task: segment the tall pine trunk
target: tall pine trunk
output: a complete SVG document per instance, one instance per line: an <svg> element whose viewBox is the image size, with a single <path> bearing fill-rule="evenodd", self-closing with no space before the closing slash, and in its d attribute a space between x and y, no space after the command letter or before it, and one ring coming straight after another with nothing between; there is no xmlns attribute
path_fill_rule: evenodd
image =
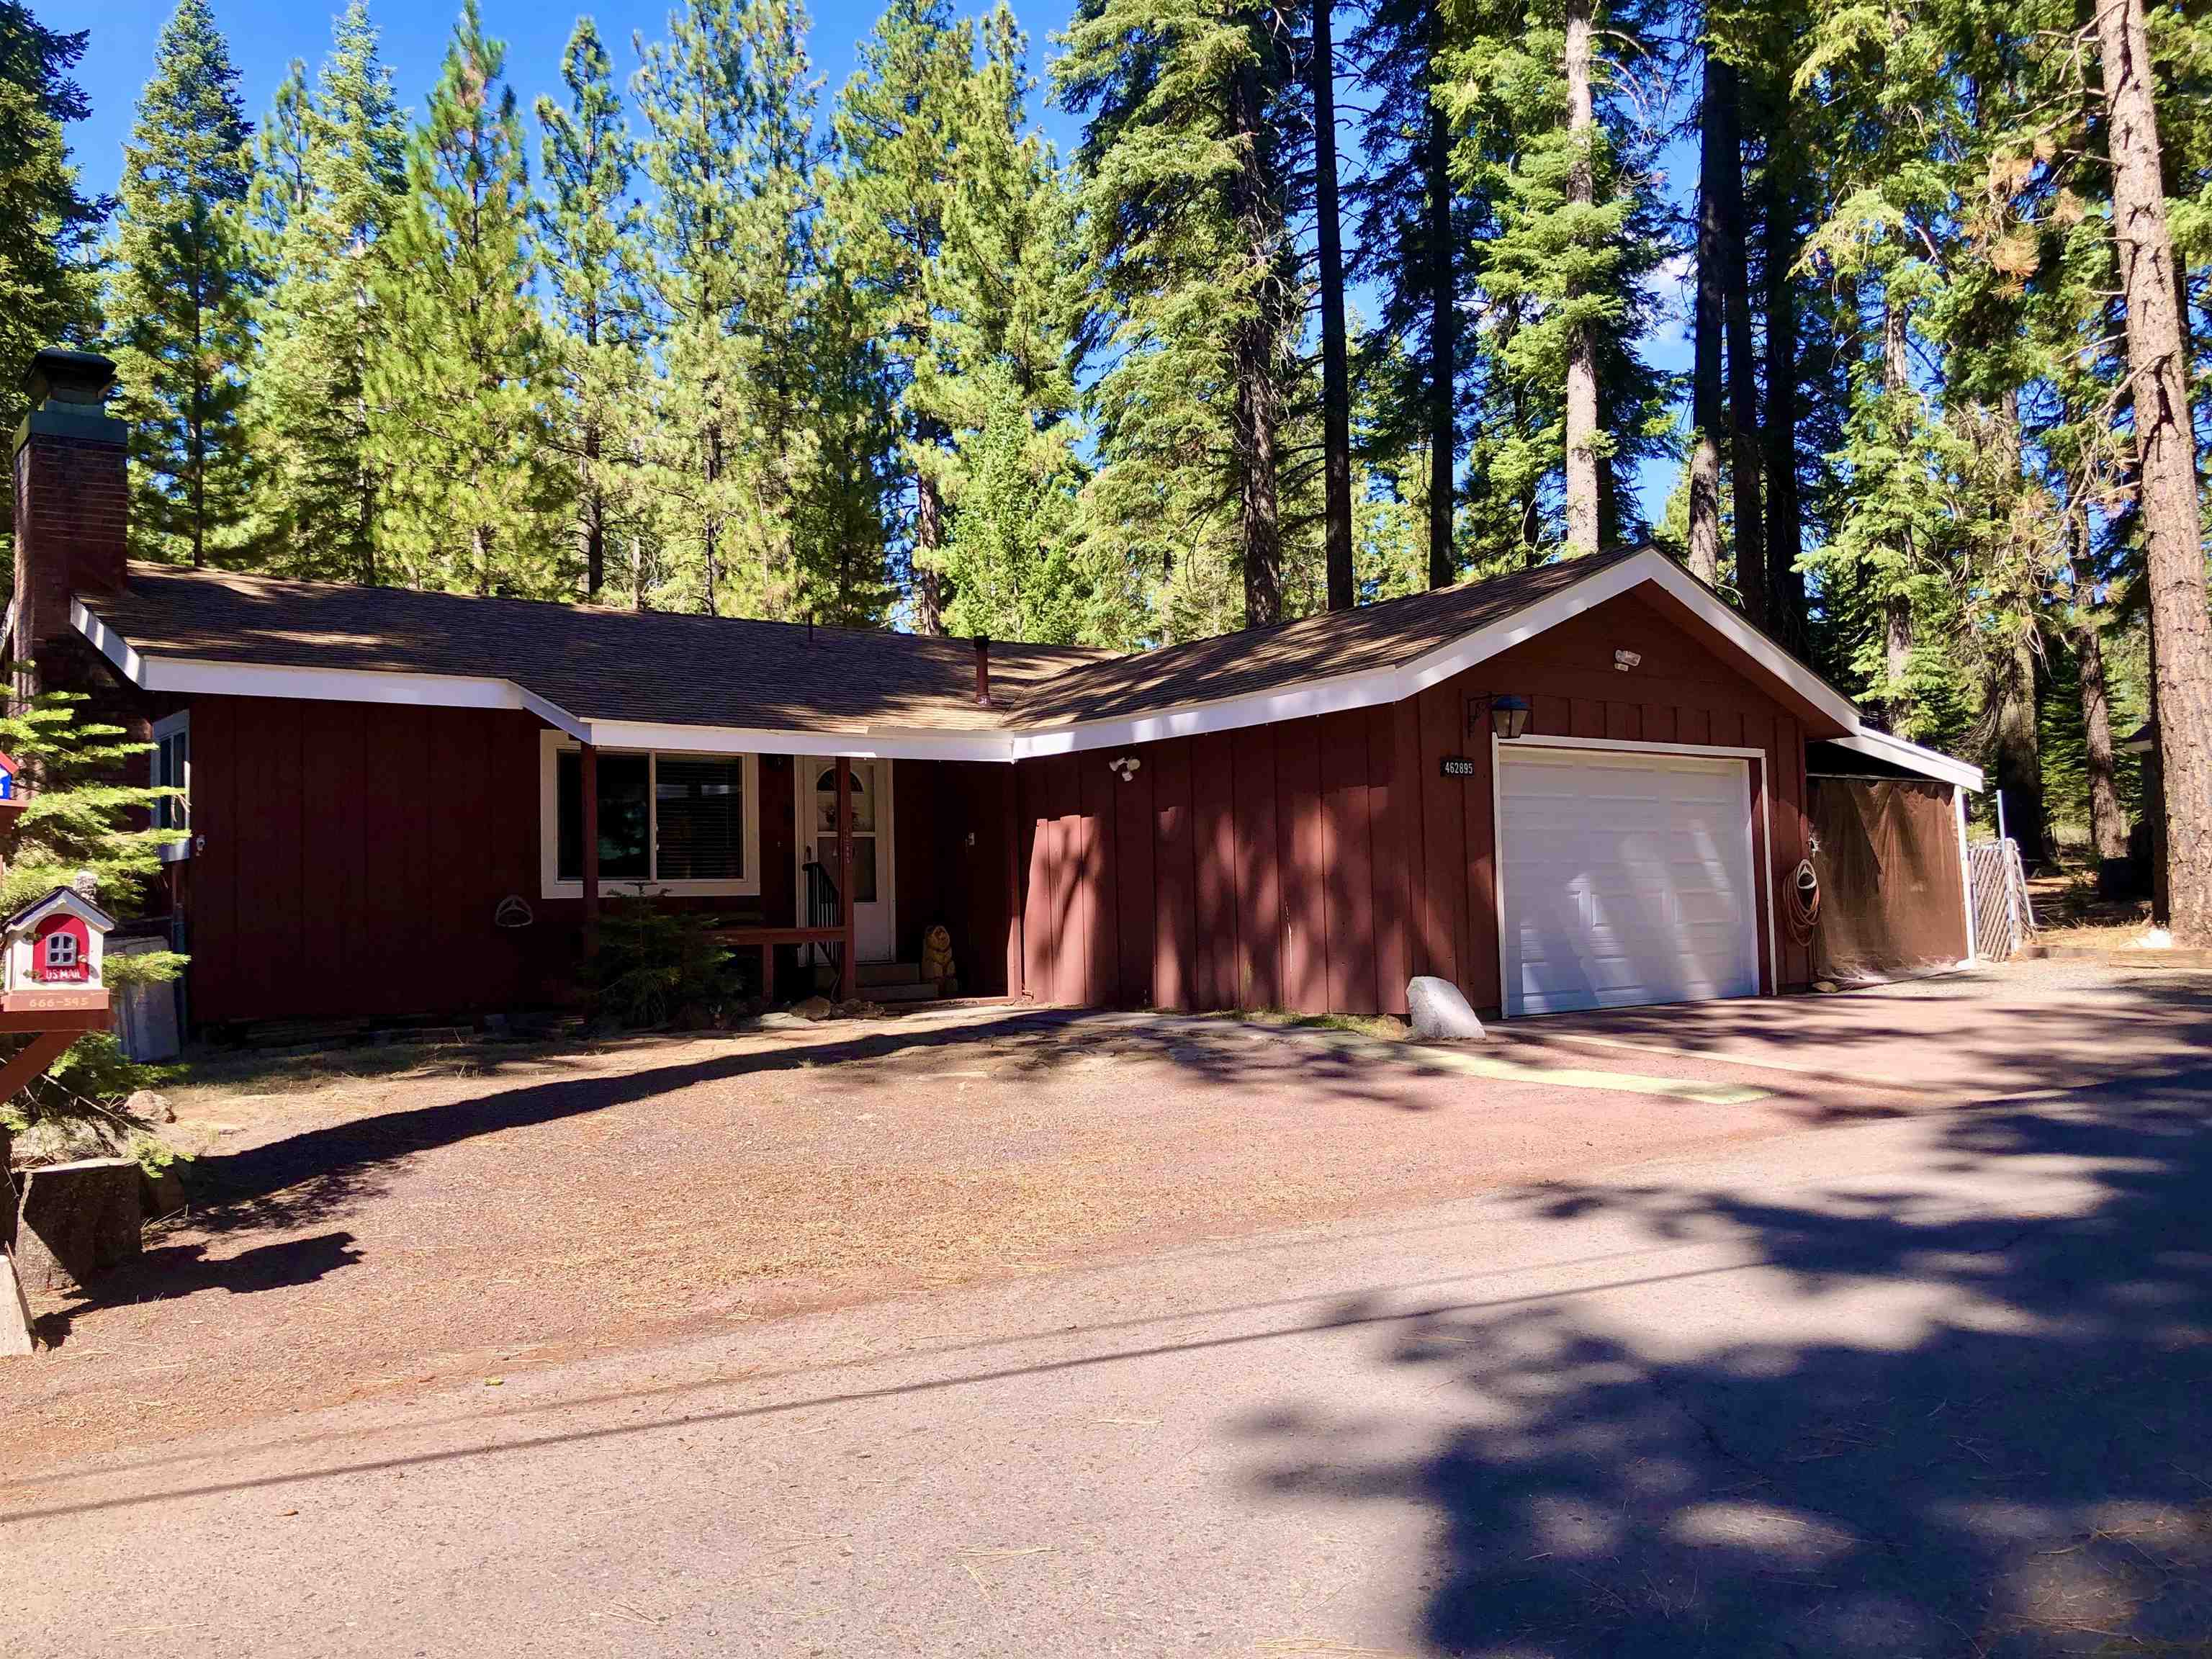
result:
<svg viewBox="0 0 2212 1659"><path fill-rule="evenodd" d="M1231 82L1231 125L1240 142L1242 161L1231 184L1235 219L1245 244L1245 255L1262 274L1255 298L1232 332L1231 346L1234 392L1231 414L1233 461L1238 491L1238 530L1248 626L1275 623L1282 617L1282 540L1279 504L1279 432L1283 412L1279 372L1288 288L1282 268L1284 234L1280 203L1270 175L1270 149L1257 66L1246 64Z"/></svg>
<svg viewBox="0 0 2212 1659"><path fill-rule="evenodd" d="M1722 539L1720 524L1721 434L1724 416L1723 324L1725 293L1721 244L1723 233L1714 183L1723 165L1717 112L1720 101L1719 80L1734 76L1709 41L1705 46L1696 228L1696 282L1693 319L1693 361L1692 386L1693 441L1689 472L1687 564L1692 572L1709 586L1717 586Z"/></svg>
<svg viewBox="0 0 2212 1659"><path fill-rule="evenodd" d="M1994 738L1996 787L2003 799L2008 831L2020 847L2023 859L2032 866L2045 857L2045 817L2037 713L2037 665L2033 622L2021 632L1998 665L1997 684L1992 688L1997 706Z"/></svg>
<svg viewBox="0 0 2212 1659"><path fill-rule="evenodd" d="M2093 848L2100 861L2125 859L2128 850L2128 827L2117 787L2108 689L2102 653L2101 630L2094 618L2085 615L2074 634L2084 734Z"/></svg>
<svg viewBox="0 0 2212 1659"><path fill-rule="evenodd" d="M1314 0L1310 77L1314 120L1315 183L1322 336L1322 380L1325 493L1327 602L1330 610L1348 610L1355 605L1350 453L1350 404L1334 98L1334 64L1330 0Z"/></svg>
<svg viewBox="0 0 2212 1659"><path fill-rule="evenodd" d="M1596 552L1600 548L1601 517L1597 444L1599 424L1595 342L1587 324L1577 324L1570 334L1566 369L1565 446L1566 536L1570 556ZM1567 195L1569 203L1589 208L1595 201L1594 0L1567 0L1564 58L1571 151Z"/></svg>
<svg viewBox="0 0 2212 1659"><path fill-rule="evenodd" d="M1443 12L1440 5L1431 12L1429 88L1431 91L1424 158L1428 243L1425 251L1430 315L1429 500L1429 581L1431 588L1449 586L1457 575L1455 509L1456 434L1457 324L1455 264L1452 221L1453 187L1449 174L1451 138L1449 120L1433 97L1437 84Z"/></svg>
<svg viewBox="0 0 2212 1659"><path fill-rule="evenodd" d="M1787 646L1802 653L1807 646L1807 594L1803 573L1796 565L1802 552L1802 516L1798 489L1796 447L1798 350L1796 295L1792 270L1800 254L1796 196L1787 140L1769 144L1763 228L1764 300L1768 348L1767 396L1762 427L1769 605L1765 623ZM1787 76L1773 112L1773 133L1788 133Z"/></svg>
<svg viewBox="0 0 2212 1659"><path fill-rule="evenodd" d="M1714 204L1725 323L1731 499L1737 585L1743 611L1753 621L1763 623L1766 614L1767 580L1761 509L1757 377L1748 288L1746 220L1741 161L1741 92L1735 70L1723 62L1709 59L1706 90L1707 149L1717 165L1710 187Z"/></svg>
<svg viewBox="0 0 2212 1659"><path fill-rule="evenodd" d="M1885 714L1890 731L1899 733L1911 714L1911 698L1905 682L1915 643L1910 594L1903 580L1896 580L1881 599L1884 635ZM1886 395L1892 399L1901 398L1910 392L1905 312L1886 295L1883 316L1883 384ZM1899 552L1907 574L1914 568L1917 552L1908 537Z"/></svg>
<svg viewBox="0 0 2212 1659"><path fill-rule="evenodd" d="M2184 333L2178 302L2173 252L2166 216L2143 0L2100 0L2097 14L2112 177L2113 221L2124 295L2156 672L2171 924L2179 943L2191 947L2212 947L2212 651Z"/></svg>

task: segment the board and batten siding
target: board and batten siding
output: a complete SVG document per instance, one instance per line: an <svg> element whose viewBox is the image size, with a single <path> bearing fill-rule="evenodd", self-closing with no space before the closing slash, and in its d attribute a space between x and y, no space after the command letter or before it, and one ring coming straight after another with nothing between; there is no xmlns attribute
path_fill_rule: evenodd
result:
<svg viewBox="0 0 2212 1659"><path fill-rule="evenodd" d="M1052 1004L1170 1008L1281 1007L1302 1012L1404 1013L1407 979L1428 972L1455 981L1479 1008L1500 1000L1488 696L1515 692L1532 700L1531 731L1538 735L1759 749L1751 779L1754 857L1778 893L1805 851L1804 723L1722 659L1692 617L1630 592L1403 702L1236 731L1023 762L1017 766L1021 989ZM1780 972L1770 958L1767 881L1757 884L1761 985L1802 986L1811 976L1808 953L1776 927ZM1443 777L1446 756L1474 761L1473 777ZM1613 664L1616 648L1640 653L1638 669L1623 674ZM1140 763L1126 783L1108 764L1125 757Z"/></svg>
<svg viewBox="0 0 2212 1659"><path fill-rule="evenodd" d="M193 850L181 884L188 930L190 1016L195 1024L467 1013L573 1001L577 994L583 904L541 896L538 721L520 712L218 696L191 697ZM760 769L762 897L667 901L739 921L790 916L794 881L790 763L766 756ZM527 927L499 927L494 912L508 895L521 896L533 918Z"/></svg>

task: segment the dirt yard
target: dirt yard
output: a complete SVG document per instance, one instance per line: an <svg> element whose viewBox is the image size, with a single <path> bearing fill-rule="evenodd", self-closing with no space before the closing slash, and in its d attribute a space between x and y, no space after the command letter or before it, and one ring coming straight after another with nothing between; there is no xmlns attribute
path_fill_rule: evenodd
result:
<svg viewBox="0 0 2212 1659"><path fill-rule="evenodd" d="M46 1299L33 1309L52 1349L11 1376L13 1455L21 1469L404 1389L506 1376L605 1348L637 1348L734 1322L1434 1200L1759 1138L1840 1112L1893 1113L1910 1103L1662 1054L1561 1053L1507 1042L1459 1060L1358 1034L1202 1018L1049 1014L994 1006L738 1036L643 1039L561 1051L486 1046L211 1064L173 1095L181 1136L206 1148L192 1167L193 1211L149 1232L144 1259L104 1278L89 1300Z"/></svg>

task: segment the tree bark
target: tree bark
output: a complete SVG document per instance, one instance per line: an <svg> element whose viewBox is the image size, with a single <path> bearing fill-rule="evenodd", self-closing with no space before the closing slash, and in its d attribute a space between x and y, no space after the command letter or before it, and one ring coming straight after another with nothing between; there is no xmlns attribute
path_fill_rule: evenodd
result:
<svg viewBox="0 0 2212 1659"><path fill-rule="evenodd" d="M1231 125L1241 141L1243 161L1231 184L1234 212L1249 258L1265 272L1255 302L1233 331L1231 343L1234 385L1231 437L1238 493L1239 542L1249 627L1275 623L1282 617L1282 544L1279 504L1279 438L1282 413L1280 362L1288 288L1282 268L1285 237L1279 196L1272 187L1271 150L1256 65L1246 64L1231 81Z"/></svg>
<svg viewBox="0 0 2212 1659"><path fill-rule="evenodd" d="M1915 641L1910 594L1903 577L1893 580L1881 597L1885 651L1884 708L1890 731L1901 735L1912 714L1912 700L1905 684ZM1909 393L1905 313L1886 299L1883 317L1884 341L1883 384L1886 394L1895 399ZM1907 575L1912 568L1917 555L1909 536L1899 551Z"/></svg>
<svg viewBox="0 0 2212 1659"><path fill-rule="evenodd" d="M2166 217L2143 0L2100 0L2097 18L2112 166L2114 228L2124 294L2153 636L2156 644L2156 681L2166 814L2167 875L2172 929L2179 944L2195 948L2212 947L2212 624L2208 624L2205 565L2196 483L2196 455L2172 249Z"/></svg>
<svg viewBox="0 0 2212 1659"><path fill-rule="evenodd" d="M1314 0L1310 82L1314 118L1315 184L1322 339L1322 379L1327 603L1330 610L1349 610L1355 604L1350 434L1350 400L1334 100L1334 56L1330 0Z"/></svg>
<svg viewBox="0 0 2212 1659"><path fill-rule="evenodd" d="M1721 247L1723 232L1714 183L1723 167L1720 127L1714 116L1719 102L1717 81L1734 73L1706 44L1696 227L1696 285L1694 299L1692 395L1692 447L1690 462L1686 562L1691 572L1710 586L1718 586L1722 538L1720 525L1721 435L1724 418L1723 326L1725 289Z"/></svg>
<svg viewBox="0 0 2212 1659"><path fill-rule="evenodd" d="M1431 98L1425 157L1428 246L1426 249L1430 313L1430 405L1429 583L1432 588L1449 586L1457 577L1455 537L1456 386L1456 283L1452 218L1453 188L1449 174L1450 134L1449 120ZM1441 6L1431 12L1431 80L1432 93L1442 14Z"/></svg>
<svg viewBox="0 0 2212 1659"><path fill-rule="evenodd" d="M1769 604L1765 624L1785 645L1802 653L1807 647L1807 594L1803 573L1796 568L1803 538L1796 451L1798 345L1795 282L1791 273L1800 252L1792 155L1787 140L1770 144L1763 231L1765 311L1767 332L1767 396L1762 428ZM1774 113L1774 132L1787 133L1789 115L1786 76Z"/></svg>
<svg viewBox="0 0 2212 1659"><path fill-rule="evenodd" d="M924 560L941 549L946 538L943 503L934 480L920 477L916 482L915 556L912 568L915 623L917 633L941 636L945 631L942 574Z"/></svg>
<svg viewBox="0 0 2212 1659"><path fill-rule="evenodd" d="M1598 393L1595 341L1587 325L1577 325L1571 332L1566 369L1565 448L1566 536L1569 556L1594 553L1600 550L1600 488L1598 472ZM1595 137L1593 79L1594 0L1567 0L1564 58L1569 115L1568 131L1572 148L1567 193L1570 203L1586 207L1595 203L1595 180L1592 147Z"/></svg>
<svg viewBox="0 0 2212 1659"><path fill-rule="evenodd" d="M2101 647L2101 630L2094 617L2085 614L2075 633L2086 751L2093 848L2099 861L2125 859L2128 850L2128 825L2117 787L2109 698Z"/></svg>
<svg viewBox="0 0 2212 1659"><path fill-rule="evenodd" d="M2032 628L2023 629L2001 665L1996 693L1999 705L1995 731L1996 786L2003 797L2008 833L2020 846L2023 860L2032 866L2045 858L2044 793L2041 781L2036 700L2036 655Z"/></svg>
<svg viewBox="0 0 2212 1659"><path fill-rule="evenodd" d="M1737 586L1741 608L1753 623L1765 623L1768 593L1760 489L1757 374L1748 288L1746 216L1742 179L1741 95L1737 76L1732 65L1708 58L1705 126L1716 131L1706 146L1716 164L1712 185L1725 324L1729 410L1730 486Z"/></svg>

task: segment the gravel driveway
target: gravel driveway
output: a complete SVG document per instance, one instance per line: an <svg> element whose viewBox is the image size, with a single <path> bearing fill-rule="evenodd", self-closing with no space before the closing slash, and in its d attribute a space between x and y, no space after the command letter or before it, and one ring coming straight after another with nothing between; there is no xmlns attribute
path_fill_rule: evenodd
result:
<svg viewBox="0 0 2212 1659"><path fill-rule="evenodd" d="M1758 1139L1841 1113L1901 1112L1911 1103L1664 1055L1526 1053L1509 1043L1459 1058L1346 1033L1203 1018L1037 1012L997 1006L739 1036L641 1039L571 1052L478 1047L401 1054L374 1050L239 1067L177 1093L181 1133L204 1139L189 1218L149 1231L145 1258L103 1279L91 1299L47 1298L34 1309L52 1352L13 1369L11 1449L20 1469L234 1422L529 1368L919 1289L1023 1276L1184 1243L1381 1211Z"/></svg>

